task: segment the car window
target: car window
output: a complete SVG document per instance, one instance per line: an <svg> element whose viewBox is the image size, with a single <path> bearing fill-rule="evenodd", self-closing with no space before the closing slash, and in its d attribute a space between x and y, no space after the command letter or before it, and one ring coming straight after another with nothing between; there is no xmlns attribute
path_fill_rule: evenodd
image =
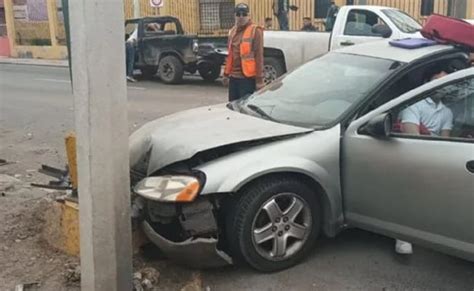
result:
<svg viewBox="0 0 474 291"><path fill-rule="evenodd" d="M382 36L376 33L372 32L373 27L377 25L386 25L384 21L374 13L370 11L364 10L358 10L354 9L349 12L344 32L345 35L358 36L367 36L378 37Z"/></svg>
<svg viewBox="0 0 474 291"><path fill-rule="evenodd" d="M239 100L237 106L243 108L249 115L253 111L260 111L260 116L277 122L312 128L329 126L335 122L354 105L366 97L368 93L391 73L394 62L390 60L332 52L313 60L303 65L292 72L278 79L263 89L248 97Z"/></svg>
<svg viewBox="0 0 474 291"><path fill-rule="evenodd" d="M125 26L125 40L127 40L133 33L137 28L138 27L138 23L127 23Z"/></svg>
<svg viewBox="0 0 474 291"><path fill-rule="evenodd" d="M392 133L410 136L414 136L435 137L445 139L466 139L472 141L474 140L474 78L470 78L454 83L448 84L418 98L396 109L392 110L392 116L395 118Z"/></svg>
<svg viewBox="0 0 474 291"><path fill-rule="evenodd" d="M422 27L417 21L407 14L406 13L399 10L390 9L386 9L382 12L389 17L392 22L396 25L398 29L405 33L415 33L419 31Z"/></svg>

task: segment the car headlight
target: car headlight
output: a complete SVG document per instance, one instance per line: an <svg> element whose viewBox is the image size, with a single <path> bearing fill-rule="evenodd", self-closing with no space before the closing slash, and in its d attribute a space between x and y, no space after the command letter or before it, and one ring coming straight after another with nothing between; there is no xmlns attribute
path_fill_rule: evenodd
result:
<svg viewBox="0 0 474 291"><path fill-rule="evenodd" d="M192 176L171 175L169 176L165 176L149 177L142 180L134 187L134 191L136 194L148 199L163 202L192 202L198 194L201 188L200 182L197 178Z"/></svg>
<svg viewBox="0 0 474 291"><path fill-rule="evenodd" d="M192 49L194 53L198 53L199 51L199 45L198 40L193 40L193 44Z"/></svg>

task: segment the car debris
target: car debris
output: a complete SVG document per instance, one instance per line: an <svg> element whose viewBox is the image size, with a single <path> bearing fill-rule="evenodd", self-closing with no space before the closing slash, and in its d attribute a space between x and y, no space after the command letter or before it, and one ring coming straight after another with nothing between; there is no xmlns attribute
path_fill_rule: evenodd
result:
<svg viewBox="0 0 474 291"><path fill-rule="evenodd" d="M71 184L68 167L66 165L66 170L62 170L57 168L45 165L42 165L38 172L57 179L51 181L47 184L43 184L31 183L31 186L41 188L56 190L74 190Z"/></svg>
<svg viewBox="0 0 474 291"><path fill-rule="evenodd" d="M151 267L141 269L133 274L133 290L136 291L144 291L155 290L155 288L157 288L159 282L160 274L156 269Z"/></svg>
<svg viewBox="0 0 474 291"><path fill-rule="evenodd" d="M40 283L36 282L32 282L34 283L27 283L19 284L15 286L15 291L21 291L34 290L40 287Z"/></svg>

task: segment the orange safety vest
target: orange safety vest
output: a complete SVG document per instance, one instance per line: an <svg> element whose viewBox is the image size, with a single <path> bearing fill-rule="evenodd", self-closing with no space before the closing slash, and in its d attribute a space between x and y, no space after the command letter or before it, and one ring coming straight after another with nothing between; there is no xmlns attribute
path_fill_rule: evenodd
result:
<svg viewBox="0 0 474 291"><path fill-rule="evenodd" d="M256 66L255 53L252 49L255 36L256 30L258 26L254 24L250 24L245 30L243 34L242 40L240 44L240 53L242 69L243 73L247 78L251 78L256 76ZM233 64L233 60L232 41L235 36L237 32L236 26L231 30L229 34L228 47L228 54L224 74L225 72L226 77L232 73Z"/></svg>

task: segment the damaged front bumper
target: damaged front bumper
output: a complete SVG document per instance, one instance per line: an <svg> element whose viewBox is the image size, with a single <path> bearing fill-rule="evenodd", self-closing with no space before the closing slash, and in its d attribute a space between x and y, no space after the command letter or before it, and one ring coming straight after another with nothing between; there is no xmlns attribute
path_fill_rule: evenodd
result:
<svg viewBox="0 0 474 291"><path fill-rule="evenodd" d="M174 242L167 239L157 233L146 220L142 224L144 232L153 243L170 258L179 263L198 268L205 268L225 266L232 264L232 259L225 253L217 249L218 240L214 238L190 238L182 242Z"/></svg>
<svg viewBox="0 0 474 291"><path fill-rule="evenodd" d="M219 267L233 264L232 258L219 248L220 244L219 239L219 232L216 216L217 210L217 206L206 197L202 197L191 203L179 204L181 203L165 203L149 200L142 197L138 197L134 201L134 214L140 213L140 216L135 215L141 222L142 229L150 241L155 245L169 258L179 263L196 268L204 268Z"/></svg>

